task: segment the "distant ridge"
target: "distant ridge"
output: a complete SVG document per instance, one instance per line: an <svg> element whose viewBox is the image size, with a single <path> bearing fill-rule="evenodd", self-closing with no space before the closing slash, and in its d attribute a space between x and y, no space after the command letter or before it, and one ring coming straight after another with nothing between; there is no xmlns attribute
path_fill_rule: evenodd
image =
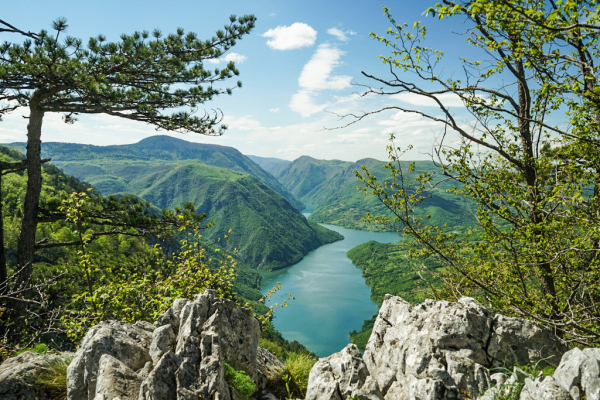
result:
<svg viewBox="0 0 600 400"><path fill-rule="evenodd" d="M52 158L52 163L60 167L67 173L87 182L97 185L99 175L106 175L107 171L88 167L106 158L131 162L136 161L158 161L162 162L191 160L199 161L205 164L247 173L255 177L285 198L298 209L303 209L304 205L297 197L293 195L270 174L264 170L256 163L233 147L211 144L195 143L164 135L157 135L142 140L134 144L102 146L59 142L43 142L42 147L42 158ZM24 153L26 144L18 142L4 145L18 150ZM100 186L99 190L106 194L113 191Z"/></svg>
<svg viewBox="0 0 600 400"><path fill-rule="evenodd" d="M384 168L385 162L370 158L366 158L353 162L334 160L321 160L306 156L301 156L273 174L288 190L314 209L309 219L315 222L343 226L347 228L380 230L384 227L368 224L361 220L367 212L377 215L383 215L393 218L389 210L374 196L367 195L356 189L360 182L356 175L355 170L361 171L363 165L382 182L389 177L389 172ZM418 215L430 215L442 224L461 225L469 222L471 218L463 202L445 192L452 187L452 183L445 182L440 184L434 189L432 198L426 200L418 208ZM416 173L423 171L435 172L436 168L431 161L415 161ZM408 168L409 162L402 162L404 168Z"/></svg>

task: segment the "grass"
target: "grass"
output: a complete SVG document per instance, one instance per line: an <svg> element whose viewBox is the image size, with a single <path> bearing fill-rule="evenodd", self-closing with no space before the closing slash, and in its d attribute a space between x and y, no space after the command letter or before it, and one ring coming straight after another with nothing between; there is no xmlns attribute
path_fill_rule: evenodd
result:
<svg viewBox="0 0 600 400"><path fill-rule="evenodd" d="M25 352L29 351L33 351L39 354L45 354L50 352L50 350L45 343L40 343L33 347L22 349L16 352L15 352L14 356L16 356Z"/></svg>
<svg viewBox="0 0 600 400"><path fill-rule="evenodd" d="M52 359L47 362L46 366L42 369L40 373L35 376L34 380L35 384L43 387L53 400L62 400L67 398L67 369L72 360L72 357L57 357Z"/></svg>
<svg viewBox="0 0 600 400"><path fill-rule="evenodd" d="M301 393L302 397L306 394L306 390L308 385L308 380L310 371L317 360L316 358L304 353L289 353L287 358L284 361L286 371L297 386Z"/></svg>
<svg viewBox="0 0 600 400"><path fill-rule="evenodd" d="M525 385L525 380L527 377L533 380L534 379L541 374L545 377L553 375L557 367L550 365L540 366L551 357L544 359L540 360L534 364L516 366L512 371L506 368L501 368L500 372L504 373L505 377L516 373L517 380L514 382L507 382L496 386L497 391L492 399L496 400L518 400ZM522 371L522 373L517 373L516 369Z"/></svg>

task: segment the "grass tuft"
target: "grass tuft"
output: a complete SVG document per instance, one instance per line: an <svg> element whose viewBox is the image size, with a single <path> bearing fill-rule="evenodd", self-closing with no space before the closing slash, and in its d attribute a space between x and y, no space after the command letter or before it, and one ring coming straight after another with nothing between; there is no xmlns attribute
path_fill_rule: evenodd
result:
<svg viewBox="0 0 600 400"><path fill-rule="evenodd" d="M66 357L55 357L47 361L46 365L43 368L34 378L34 383L42 387L47 394L54 400L63 400L67 398L67 369L72 360L73 356L68 356Z"/></svg>

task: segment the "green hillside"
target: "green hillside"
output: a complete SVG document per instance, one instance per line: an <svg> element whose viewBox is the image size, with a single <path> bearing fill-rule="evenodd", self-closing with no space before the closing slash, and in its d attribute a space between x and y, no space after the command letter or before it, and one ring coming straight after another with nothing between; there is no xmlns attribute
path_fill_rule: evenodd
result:
<svg viewBox="0 0 600 400"><path fill-rule="evenodd" d="M390 175L384 168L384 162L373 159L363 159L354 163L335 160L319 160L304 156L291 163L279 173L275 175L288 190L297 196L306 204L311 204L315 208L309 219L315 222L332 224L356 229L385 230L385 227L365 223L361 221L367 211L375 215L386 215L391 217L390 212L374 197L366 194L356 189L360 182L356 175L355 171L360 170L363 165L381 181ZM417 213L422 216L431 214L432 222L459 226L470 223L471 217L464 203L446 192L453 184L446 182L441 182L432 192L432 197L424 201L420 206ZM417 161L415 174L425 171L432 172L436 169L433 163L425 161ZM408 161L403 166L408 169Z"/></svg>
<svg viewBox="0 0 600 400"><path fill-rule="evenodd" d="M64 171L90 183L103 194L133 193L161 208L169 209L193 202L197 212L208 214L210 219L215 221L215 226L206 232L206 238L217 241L232 231L229 235L230 246L238 249L240 260L254 268L272 270L289 266L301 260L304 255L325 243L341 239L340 235L310 225L293 204L281 196L273 187L278 188L298 205L302 203L284 188L275 178L249 159L234 149L221 146L196 144L165 136L159 136L146 139L134 145L114 146L96 146L60 143L46 143L43 148L45 157L51 157ZM199 159L209 161L202 164Z"/></svg>
<svg viewBox="0 0 600 400"><path fill-rule="evenodd" d="M274 176L276 176L285 168L291 163L291 161L270 157L262 157L251 155L245 155L257 164L264 170L268 172Z"/></svg>
<svg viewBox="0 0 600 400"><path fill-rule="evenodd" d="M22 172L7 175L2 177L2 189L1 193L5 240L5 251L9 267L14 266L16 262L17 237L19 220L18 215L22 206L26 183L26 175ZM40 207L45 209L56 210L62 199L67 197L70 193L86 191L92 187L90 185L66 174L54 165L48 163L43 165L43 184ZM235 290L246 298L254 300L260 297L261 276L241 261L238 266ZM65 247L41 250L37 252L35 262L48 264L47 268L51 270L62 263L69 263L76 264L76 254L78 247ZM48 237L53 241L59 241L71 235L62 220L49 224L39 224L37 238ZM11 148L0 146L0 162L12 162L24 159L21 153ZM122 243L120 247L127 248ZM210 228L206 232L210 232Z"/></svg>
<svg viewBox="0 0 600 400"><path fill-rule="evenodd" d="M170 165L177 164L182 161L196 161L209 165L247 173L255 177L288 200L300 210L304 207L301 201L290 193L269 173L265 171L257 164L234 148L210 144L194 143L168 136L160 135L144 139L135 144L123 145L100 146L69 143L49 142L42 144L42 158L52 158L52 162L67 173L92 184L104 194L126 191L128 187L128 181L141 175L161 176L168 170ZM13 143L5 145L25 152L25 143ZM141 188L136 188L134 192L138 192Z"/></svg>
<svg viewBox="0 0 600 400"><path fill-rule="evenodd" d="M240 259L256 268L270 270L286 267L300 261L305 254L325 243L341 239L339 235L328 235L322 231L315 230L293 206L251 175L225 169L196 163L177 166L159 178L148 181L147 187L138 192L141 197L162 208L172 208L190 202L194 203L198 212L206 212L216 225L207 232L207 238L218 240L231 229L229 236L230 245L238 249Z"/></svg>
<svg viewBox="0 0 600 400"><path fill-rule="evenodd" d="M302 156L288 165L278 173L273 175L290 191L299 198L305 197L316 188L333 177L345 168L353 163L336 160L319 160L306 156Z"/></svg>

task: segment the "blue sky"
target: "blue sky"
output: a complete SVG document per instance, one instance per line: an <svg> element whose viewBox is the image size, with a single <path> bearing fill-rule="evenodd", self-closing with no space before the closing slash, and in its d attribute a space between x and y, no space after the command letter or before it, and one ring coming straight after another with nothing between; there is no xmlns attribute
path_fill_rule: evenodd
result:
<svg viewBox="0 0 600 400"><path fill-rule="evenodd" d="M107 0L102 2L57 0L35 1L3 3L2 19L24 30L39 31L58 17L67 17L69 27L67 34L86 40L101 33L116 41L121 33L160 28L165 35L179 27L198 33L200 37L209 37L227 22L229 15L254 14L257 18L256 28L225 55L226 60L234 60L241 73L242 87L231 96L219 97L204 107L222 109L229 129L223 137L206 137L195 134L172 134L185 140L233 146L243 153L292 160L302 155L323 159L339 159L353 161L368 157L385 160L389 134L395 132L401 147L412 143L416 149L408 155L413 159L424 159L440 127L413 115L391 112L377 115L352 126L340 128L344 123L330 112L345 113L371 110L398 102L432 109L412 98L360 98L354 93L362 91L356 84L371 83L361 75L361 70L387 78L386 70L378 59L378 55L388 53L388 49L368 36L371 31L383 34L390 25L382 10L382 4L370 1L286 1L282 0L204 1ZM157 133L152 126L103 115L81 116L74 125L63 124L60 115L47 114L44 120L42 140L103 145L133 143ZM423 11L435 2L396 0L383 3L390 8L397 22L423 21L429 26L429 44L446 51L451 73L454 61L469 51L462 36L451 33L464 30L459 21L441 22L424 16ZM26 109L22 109L4 117L0 125L0 142L26 141ZM3 35L2 40L17 40L16 35Z"/></svg>

